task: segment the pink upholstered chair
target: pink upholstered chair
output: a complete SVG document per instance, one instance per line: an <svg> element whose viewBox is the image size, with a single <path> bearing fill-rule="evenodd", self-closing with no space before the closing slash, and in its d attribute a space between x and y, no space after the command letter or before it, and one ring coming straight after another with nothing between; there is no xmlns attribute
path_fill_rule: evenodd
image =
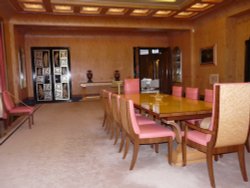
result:
<svg viewBox="0 0 250 188"><path fill-rule="evenodd" d="M213 90L209 89L205 89L205 94L204 101L207 102L212 103L213 101ZM202 120L203 119L194 119L190 120L188 120L186 121L190 124L196 125L200 125ZM204 123L203 125L205 125Z"/></svg>
<svg viewBox="0 0 250 188"><path fill-rule="evenodd" d="M111 98L112 92L105 90L103 90L102 93L102 98L104 106L104 118L103 125L108 134L111 132L110 139L112 139L114 135L114 129L113 124L114 118L113 118Z"/></svg>
<svg viewBox="0 0 250 188"><path fill-rule="evenodd" d="M185 91L185 97L189 99L198 100L199 98L199 93L198 88L187 87Z"/></svg>
<svg viewBox="0 0 250 188"><path fill-rule="evenodd" d="M126 136L128 133L127 128L126 130L127 124L127 120L124 120L124 116L125 117L127 116L123 114L126 114L126 99L124 98L119 97L118 99L119 103L117 106L119 107L118 112L119 112L118 114L120 121L120 122L122 129L121 128L122 135L120 145L119 152L121 152L123 148L126 137ZM141 114L138 114L136 113L135 117L138 125L141 126L149 124L154 124L155 122L151 119ZM127 153L124 153L123 158L124 159L126 157ZM123 109L122 107L123 105ZM123 118L123 121L122 119Z"/></svg>
<svg viewBox="0 0 250 188"><path fill-rule="evenodd" d="M205 102L209 102L212 103L213 101L213 90L209 89L205 89L205 96L204 100Z"/></svg>
<svg viewBox="0 0 250 188"><path fill-rule="evenodd" d="M183 87L181 86L172 86L172 95L178 97L182 97L183 93Z"/></svg>
<svg viewBox="0 0 250 188"><path fill-rule="evenodd" d="M133 78L135 79L125 79L124 82L124 94L135 94L140 93L140 89L139 80L138 78Z"/></svg>
<svg viewBox="0 0 250 188"><path fill-rule="evenodd" d="M107 125L108 115L108 110L107 101L107 97L106 93L107 93L105 89L104 88L101 92L101 98L104 111L104 117L102 125L102 127L105 127Z"/></svg>
<svg viewBox="0 0 250 188"><path fill-rule="evenodd" d="M34 123L34 119L33 114L35 110L35 108L27 105L23 103L23 102L19 100L19 102L23 104L23 106L16 106L13 101L12 98L14 98L14 97L11 93L7 91L3 91L3 102L5 110L7 114L7 124L11 123L10 122L10 116L19 116L26 115L28 116L29 124L29 128L31 128Z"/></svg>
<svg viewBox="0 0 250 188"><path fill-rule="evenodd" d="M214 93L213 110L212 114L211 123L209 129L203 129L194 125L186 123L184 135L183 140L182 150L183 154L183 161L184 167L186 164L186 145L193 147L206 154L207 164L211 187L215 187L215 182L213 170L213 161L212 159L213 155L216 155L228 153L237 152L240 164L241 173L244 181L248 181L248 179L245 165L244 150L244 146L246 142L248 134L249 128L250 116L249 118L250 110L250 83L232 83L228 84L214 84Z"/></svg>
<svg viewBox="0 0 250 188"><path fill-rule="evenodd" d="M122 108L126 108L126 116L128 117L124 117L122 118L127 118L127 125L126 127L127 131L127 135L125 153L128 151L130 141L134 144L133 155L130 166L130 170L132 170L133 169L137 159L140 144L157 144L167 142L168 144L168 161L170 165L172 161L172 142L175 137L175 133L167 128L155 123L153 124L149 124L141 126L139 126L136 120L136 116L134 110L134 105L132 100L127 100L125 104L126 104L126 107L124 107L124 103Z"/></svg>

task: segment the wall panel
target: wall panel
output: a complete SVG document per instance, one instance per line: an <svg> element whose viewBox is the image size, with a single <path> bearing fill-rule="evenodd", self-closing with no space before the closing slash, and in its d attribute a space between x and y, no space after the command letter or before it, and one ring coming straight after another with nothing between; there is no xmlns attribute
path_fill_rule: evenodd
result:
<svg viewBox="0 0 250 188"><path fill-rule="evenodd" d="M31 67L30 62L30 47L40 47L47 46L45 47L55 46L70 47L71 61L72 89L72 95L78 95L82 93L80 86L80 82L87 82L86 73L89 69L93 71L93 81L109 81L113 79L113 72L116 70L120 70L121 75L121 79L133 76L133 47L137 46L154 47L168 47L168 36L160 36L156 35L154 36L146 34L134 35L130 34L126 35L122 34L111 34L103 33L105 34L85 35L63 35L59 36L47 35L25 35L26 50L28 67ZM33 96L32 82L29 82L29 96ZM28 73L28 79L32 80L31 70Z"/></svg>

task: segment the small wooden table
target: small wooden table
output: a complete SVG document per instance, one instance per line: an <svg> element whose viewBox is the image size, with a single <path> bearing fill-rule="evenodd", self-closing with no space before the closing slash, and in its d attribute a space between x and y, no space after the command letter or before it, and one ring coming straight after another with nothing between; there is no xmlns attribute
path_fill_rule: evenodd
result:
<svg viewBox="0 0 250 188"><path fill-rule="evenodd" d="M114 88L118 94L121 94L121 88L123 85L123 81L109 81L105 82L99 82L85 83L81 83L80 86L81 87L83 88L83 95L86 97L93 97L91 96L99 97L102 89L106 89L111 90L109 89L113 90L113 88Z"/></svg>
<svg viewBox="0 0 250 188"><path fill-rule="evenodd" d="M181 131L179 125L174 121L183 120L198 119L207 117L211 116L212 112L212 104L203 101L187 99L182 97L176 97L171 95L161 94L128 94L124 96L128 99L133 100L135 107L147 112L149 114L153 115L154 117L174 126L175 127L176 139L178 145L176 149L173 153L173 163L178 166L182 166L181 147ZM201 161L205 156L204 154L196 150L188 153L187 158L189 163L197 161Z"/></svg>

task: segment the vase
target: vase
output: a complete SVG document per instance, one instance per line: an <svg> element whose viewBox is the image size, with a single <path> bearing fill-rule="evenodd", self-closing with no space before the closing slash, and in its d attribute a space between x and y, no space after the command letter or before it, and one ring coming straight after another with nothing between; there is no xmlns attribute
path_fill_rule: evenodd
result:
<svg viewBox="0 0 250 188"><path fill-rule="evenodd" d="M92 81L93 75L93 74L91 70L89 70L87 71L87 75L88 81L86 82L90 83L94 82Z"/></svg>
<svg viewBox="0 0 250 188"><path fill-rule="evenodd" d="M115 70L114 75L115 82L116 81L120 81L120 74L119 70Z"/></svg>

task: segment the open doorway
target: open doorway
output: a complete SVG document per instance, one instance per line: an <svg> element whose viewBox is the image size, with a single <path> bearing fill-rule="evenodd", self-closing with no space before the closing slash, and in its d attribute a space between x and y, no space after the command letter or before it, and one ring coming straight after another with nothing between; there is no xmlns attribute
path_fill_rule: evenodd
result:
<svg viewBox="0 0 250 188"><path fill-rule="evenodd" d="M171 52L170 48L162 48L134 47L134 77L139 78L140 80L140 89L142 93L167 93L169 94L171 90Z"/></svg>

